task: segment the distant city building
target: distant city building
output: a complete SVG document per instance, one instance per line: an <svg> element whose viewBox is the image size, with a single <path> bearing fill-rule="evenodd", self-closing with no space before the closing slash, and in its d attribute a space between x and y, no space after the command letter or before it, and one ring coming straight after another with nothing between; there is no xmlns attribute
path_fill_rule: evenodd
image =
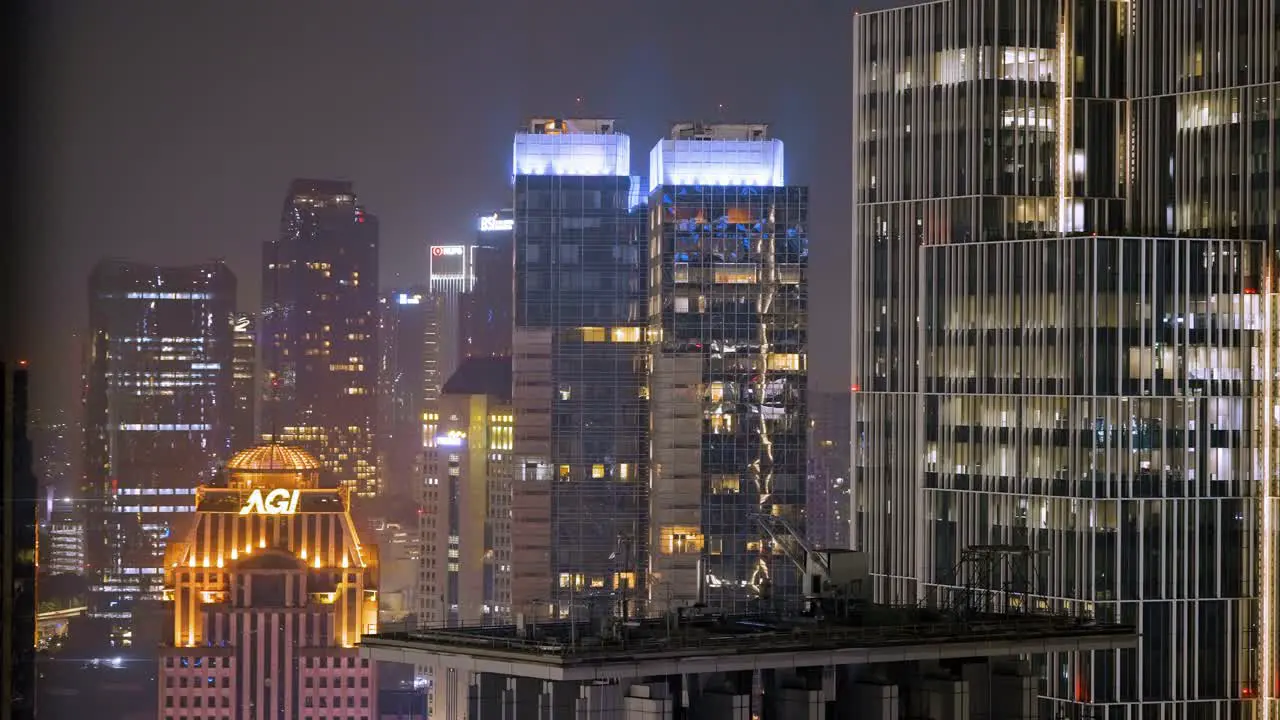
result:
<svg viewBox="0 0 1280 720"><path fill-rule="evenodd" d="M51 413L33 411L30 434L35 454L35 471L42 487L55 489L58 494L73 495L79 486L74 473L76 457L79 453L79 445L83 436L72 414L63 409Z"/></svg>
<svg viewBox="0 0 1280 720"><path fill-rule="evenodd" d="M379 492L375 448L378 366L378 222L358 204L351 182L301 179L292 182L284 204L279 237L264 244L262 330L260 334L264 381L261 435L305 448L319 459L326 481L368 496Z"/></svg>
<svg viewBox="0 0 1280 720"><path fill-rule="evenodd" d="M466 338L462 320L475 279L472 263L472 247L468 245L432 245L429 249L429 270L428 291L439 303L440 311L437 317L435 341L432 347L436 377L442 385L455 372L466 352Z"/></svg>
<svg viewBox="0 0 1280 720"><path fill-rule="evenodd" d="M848 548L850 540L849 532L851 520L850 471L850 439L851 435L850 414L851 395L847 392L841 393L810 391L808 404L810 422L809 439L809 481L807 493L807 533L810 541L819 547L834 548Z"/></svg>
<svg viewBox="0 0 1280 720"><path fill-rule="evenodd" d="M798 602L803 595L799 570L775 549L758 516L776 516L803 535L807 473L807 339L808 188L785 185L782 141L769 137L767 125L677 125L650 152L649 236L651 249L649 343L652 366L649 386L653 470L649 489L651 599L660 608L704 603L740 613L774 601Z"/></svg>
<svg viewBox="0 0 1280 720"><path fill-rule="evenodd" d="M37 531L38 495L37 480L33 470L33 452L28 434L29 414L29 376L24 363L0 362L0 389L3 393L3 412L0 418L0 463L3 481L0 485L0 582L0 682L0 716L7 720L32 720L36 715L37 671L35 653L37 629Z"/></svg>
<svg viewBox="0 0 1280 720"><path fill-rule="evenodd" d="M424 413L438 397L443 380L439 374L439 336L444 304L444 297L431 294L423 286L385 292L380 301L379 417L381 473L384 493L407 501L416 498L424 445L423 432Z"/></svg>
<svg viewBox="0 0 1280 720"><path fill-rule="evenodd" d="M41 526L40 572L54 574L82 574L85 570L85 560L86 530L83 517L83 507L72 498L55 498L50 491L46 498Z"/></svg>
<svg viewBox="0 0 1280 720"><path fill-rule="evenodd" d="M424 624L442 626L493 624L508 621L511 613L511 529L510 508L514 412L511 407L511 358L474 358L466 361L446 384L436 413L429 413L425 431L427 445L422 486L420 525L424 561L418 595L419 615Z"/></svg>
<svg viewBox="0 0 1280 720"><path fill-rule="evenodd" d="M1037 655L1042 718L1270 718L1280 697L1277 551L1276 293L1280 102L1279 4L1271 0L1130 0L1123 2L941 0L854 18L853 332L855 547L866 550L877 600L955 607L1025 598L1040 610L1137 625L1142 637L1136 649ZM990 547L1030 548L1036 558L1002 570L1000 590L974 598L962 568Z"/></svg>
<svg viewBox="0 0 1280 720"><path fill-rule="evenodd" d="M376 669L354 649L362 634L375 633L378 627L377 548L362 544L349 510L351 490L319 488L320 463L306 452L289 446L264 445L241 452L226 463L226 488L201 487L189 531L171 544L166 559L166 599L171 603L173 624L160 651L159 715L162 719L187 717L313 719L340 717L378 718Z"/></svg>
<svg viewBox="0 0 1280 720"><path fill-rule="evenodd" d="M570 612L610 612L631 592L639 593L647 541L648 427L646 375L648 311L647 259L649 252L641 179L630 175L630 139L610 120L534 119L515 138L513 153L515 276L513 352L515 427L512 535L519 540L513 552L513 613L533 612L549 604L552 616L568 616Z"/></svg>
<svg viewBox="0 0 1280 720"><path fill-rule="evenodd" d="M86 526L86 565L91 578L90 614L117 620L124 629L136 603L162 599L164 550L176 522L188 515L194 503L195 488L212 480L220 459L228 456L231 441L233 337L229 318L236 299L236 278L222 262L175 268L106 259L95 267L89 280L89 313L92 344L85 399L85 473L87 486L76 499L82 504Z"/></svg>
<svg viewBox="0 0 1280 720"><path fill-rule="evenodd" d="M461 330L460 359L471 357L510 357L513 325L514 256L513 252L514 214L510 209L495 212L480 218L476 243L471 249L471 267L474 280L471 291L463 298L460 322Z"/></svg>
<svg viewBox="0 0 1280 720"><path fill-rule="evenodd" d="M514 411L511 405L511 358L487 357L467 359L445 385L436 416L429 417L419 528L423 552L417 597L420 626L449 627L510 624L513 620L512 597L512 462ZM449 707L465 707L470 679L440 665L420 668L429 685L428 700L432 718Z"/></svg>
<svg viewBox="0 0 1280 720"><path fill-rule="evenodd" d="M233 337L232 378L233 410L231 427L232 449L237 452L253 446L257 443L256 424L256 402L258 393L257 376L257 327L255 314L239 313L230 317Z"/></svg>

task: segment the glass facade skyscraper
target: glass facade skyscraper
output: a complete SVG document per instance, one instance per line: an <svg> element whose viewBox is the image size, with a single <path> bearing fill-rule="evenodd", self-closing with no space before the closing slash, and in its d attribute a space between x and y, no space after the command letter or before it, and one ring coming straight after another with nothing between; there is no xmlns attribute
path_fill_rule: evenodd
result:
<svg viewBox="0 0 1280 720"><path fill-rule="evenodd" d="M1277 695L1275 622L1274 287L1280 155L1276 132L1280 95L1280 5L1269 0L945 0L855 18L854 422L855 546L868 551L878 600L991 605L1083 614L1139 626L1142 644L1133 650L1040 658L1046 714L1076 718L1269 718ZM1001 573L974 592L972 560L995 546L1024 547L1036 558L1021 573Z"/></svg>
<svg viewBox="0 0 1280 720"><path fill-rule="evenodd" d="M471 272L474 280L470 291L463 299L460 322L461 334L460 352L463 360L468 357L498 357L510 355L513 321L514 259L512 242L514 222L512 210L502 210L480 218L477 241L471 248Z"/></svg>
<svg viewBox="0 0 1280 720"><path fill-rule="evenodd" d="M649 241L649 343L652 464L649 540L652 601L657 609L701 602L731 611L743 611L803 597L798 569L775 550L758 515L781 517L803 534L807 469L807 188L784 185L782 141L768 137L767 125L680 125L654 147L650 156Z"/></svg>
<svg viewBox="0 0 1280 720"><path fill-rule="evenodd" d="M90 614L125 621L138 601L162 599L164 550L176 523L193 508L195 488L211 481L219 461L229 456L231 439L233 342L230 322L236 298L236 279L223 263L173 268L111 260L97 264L89 280L91 354L85 397L85 471L87 486L81 497L86 513L86 562L91 584Z"/></svg>
<svg viewBox="0 0 1280 720"><path fill-rule="evenodd" d="M258 394L257 377L257 336L256 315L247 313L238 313L230 318L233 336L232 382L234 411L231 430L233 453L253 446L256 441L256 402Z"/></svg>
<svg viewBox="0 0 1280 720"><path fill-rule="evenodd" d="M379 492L374 444L378 369L378 226L376 218L359 206L351 182L302 179L293 181L285 200L279 237L263 245L263 309L260 321L265 390L262 411L262 434L274 440L302 446L319 459L325 484L336 484L367 496Z"/></svg>
<svg viewBox="0 0 1280 720"><path fill-rule="evenodd" d="M648 420L646 395L647 243L640 179L630 175L630 141L611 120L536 119L514 139L513 158L515 273L515 316L513 370L515 423L512 534L512 612L549 612L561 616L611 611L636 598L647 537Z"/></svg>
<svg viewBox="0 0 1280 720"><path fill-rule="evenodd" d="M379 422L381 437L380 457L384 492L405 502L417 497L424 440L423 432L424 414L438 398L443 379L439 377L437 365L439 324L443 306L442 298L431 294L421 287L386 292L381 299L380 337L381 351L379 388Z"/></svg>

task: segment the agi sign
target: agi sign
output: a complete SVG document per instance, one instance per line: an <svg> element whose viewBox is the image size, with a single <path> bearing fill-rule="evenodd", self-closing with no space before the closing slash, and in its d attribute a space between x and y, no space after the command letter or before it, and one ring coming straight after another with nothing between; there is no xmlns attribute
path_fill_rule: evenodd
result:
<svg viewBox="0 0 1280 720"><path fill-rule="evenodd" d="M255 489L239 512L240 515L258 514L273 515L288 515L295 514L300 496L299 490L274 489L264 495L261 489Z"/></svg>

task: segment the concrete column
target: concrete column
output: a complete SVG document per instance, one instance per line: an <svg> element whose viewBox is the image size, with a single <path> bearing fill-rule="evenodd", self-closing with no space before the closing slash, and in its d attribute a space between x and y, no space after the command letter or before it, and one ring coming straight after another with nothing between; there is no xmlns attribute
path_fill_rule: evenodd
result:
<svg viewBox="0 0 1280 720"><path fill-rule="evenodd" d="M992 660L980 662L966 663L961 672L970 687L970 720L1037 720L1039 716L1038 681L1024 662L1013 660Z"/></svg>
<svg viewBox="0 0 1280 720"><path fill-rule="evenodd" d="M752 673L747 672L709 674L698 678L690 677L686 679L690 684L690 710L689 717L699 720L751 720L752 712ZM693 685L701 686L695 696Z"/></svg>
<svg viewBox="0 0 1280 720"><path fill-rule="evenodd" d="M632 685L624 698L625 720L674 720L676 707L680 699L672 697L669 684L664 682L656 682Z"/></svg>
<svg viewBox="0 0 1280 720"><path fill-rule="evenodd" d="M580 685L576 717L582 720L623 720L625 713L623 701L628 687L616 682L611 683L584 683Z"/></svg>
<svg viewBox="0 0 1280 720"><path fill-rule="evenodd" d="M835 703L838 713L836 720L899 720L900 698L899 689L896 684L867 681L856 681L843 685L840 689L840 694Z"/></svg>
<svg viewBox="0 0 1280 720"><path fill-rule="evenodd" d="M514 712L515 679L505 676L486 673L477 675L470 688L468 703L470 720L516 720Z"/></svg>
<svg viewBox="0 0 1280 720"><path fill-rule="evenodd" d="M826 698L823 689L827 674L824 668L795 668L797 669L762 670L763 697L762 720L827 720Z"/></svg>
<svg viewBox="0 0 1280 720"><path fill-rule="evenodd" d="M992 707L992 717L1004 720L1038 720L1039 714L1038 689L1038 680L1024 662L1016 665L998 665L993 668L991 679Z"/></svg>
<svg viewBox="0 0 1280 720"><path fill-rule="evenodd" d="M913 683L907 690L908 704L912 717L933 720L969 720L970 700L968 683L962 680L926 678Z"/></svg>

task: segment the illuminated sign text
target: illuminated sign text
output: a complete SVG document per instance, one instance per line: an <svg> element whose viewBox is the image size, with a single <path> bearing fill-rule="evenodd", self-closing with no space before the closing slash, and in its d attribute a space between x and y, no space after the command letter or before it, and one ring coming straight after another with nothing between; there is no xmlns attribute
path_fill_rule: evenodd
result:
<svg viewBox="0 0 1280 720"><path fill-rule="evenodd" d="M456 256L460 256L464 254L464 246L431 246L431 255L435 257Z"/></svg>
<svg viewBox="0 0 1280 720"><path fill-rule="evenodd" d="M514 220L509 218L505 219L499 218L497 214L480 218L479 230L482 232L502 232L511 231L514 226Z"/></svg>
<svg viewBox="0 0 1280 720"><path fill-rule="evenodd" d="M299 490L274 489L264 495L262 489L255 489L238 513L242 515L255 514L278 515L295 514L300 495Z"/></svg>

